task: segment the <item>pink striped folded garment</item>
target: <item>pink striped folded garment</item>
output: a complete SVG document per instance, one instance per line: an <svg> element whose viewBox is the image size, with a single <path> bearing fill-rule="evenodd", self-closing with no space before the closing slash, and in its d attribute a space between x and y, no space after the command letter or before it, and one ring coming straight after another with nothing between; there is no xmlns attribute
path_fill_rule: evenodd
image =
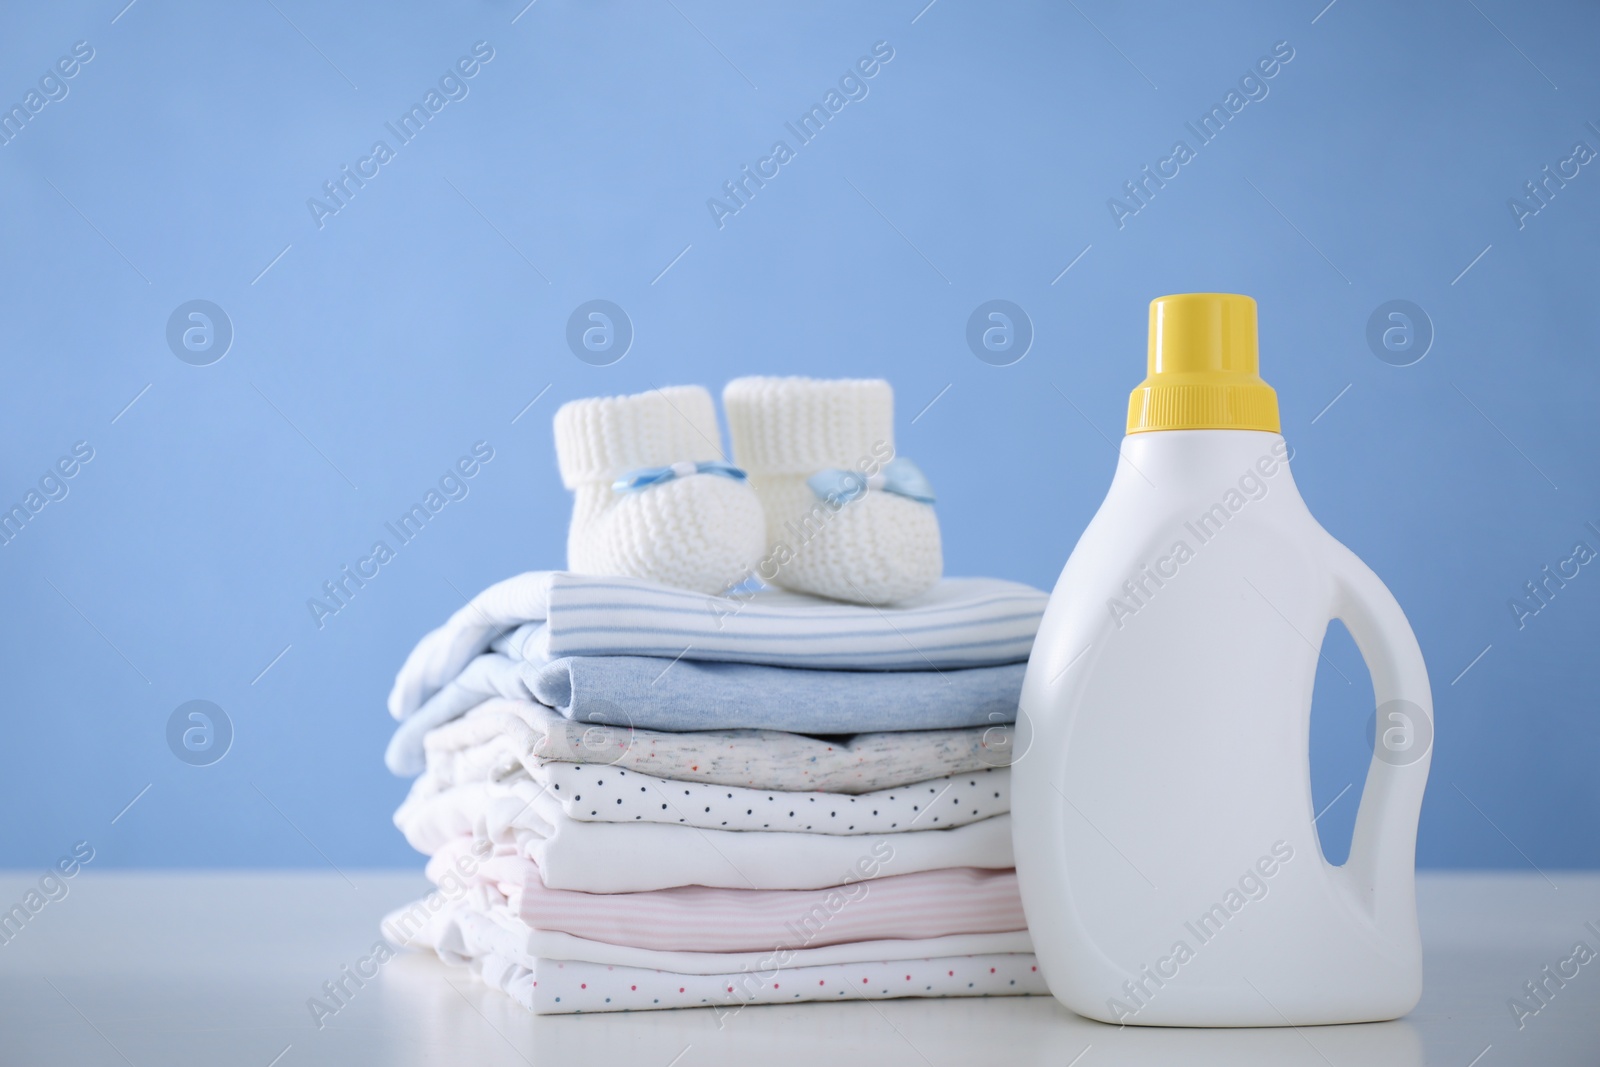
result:
<svg viewBox="0 0 1600 1067"><path fill-rule="evenodd" d="M495 855L476 861L475 881L504 900L531 927L618 945L667 951L733 952L812 947L860 941L933 938L966 933L996 933L1027 929L1014 869L949 868L878 878L817 890L755 890L687 886L641 892L602 894L546 888L534 863L518 855ZM459 867L455 853L467 851L467 842L441 850L428 862L428 875L446 891Z"/></svg>

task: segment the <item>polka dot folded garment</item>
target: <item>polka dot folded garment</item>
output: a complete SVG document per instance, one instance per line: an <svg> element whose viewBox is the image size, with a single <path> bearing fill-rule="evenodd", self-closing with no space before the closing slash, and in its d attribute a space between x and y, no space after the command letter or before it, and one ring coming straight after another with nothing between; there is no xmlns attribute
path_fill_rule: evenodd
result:
<svg viewBox="0 0 1600 1067"><path fill-rule="evenodd" d="M765 830L843 835L876 834L963 826L1010 812L1009 767L982 770L856 796L815 791L789 792L673 781L614 768L557 763L539 766L528 778L554 798L567 816L582 822L675 824L722 830Z"/></svg>
<svg viewBox="0 0 1600 1067"><path fill-rule="evenodd" d="M483 956L476 968L480 977L538 1015L693 1007L712 1008L720 1018L750 1005L824 1001L874 1000L913 997L1040 995L1048 992L1032 954L1008 953L875 963L848 964L717 975L694 975L555 960L538 960L532 969L499 956Z"/></svg>

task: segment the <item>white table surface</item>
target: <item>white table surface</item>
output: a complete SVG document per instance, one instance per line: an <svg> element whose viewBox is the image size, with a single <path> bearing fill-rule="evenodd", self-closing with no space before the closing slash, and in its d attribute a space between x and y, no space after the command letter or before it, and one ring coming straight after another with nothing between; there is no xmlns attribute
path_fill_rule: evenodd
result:
<svg viewBox="0 0 1600 1067"><path fill-rule="evenodd" d="M1419 881L1427 981L1421 1004L1407 1019L1388 1024L1265 1030L1121 1029L1080 1019L1048 998L913 1000L750 1007L720 1024L710 1009L536 1018L460 970L423 956L398 956L319 1031L306 1004L327 980L371 950L382 913L427 891L420 875L385 872L137 874L89 870L72 879L68 896L48 904L0 952L0 1064L145 1065L473 1064L638 1064L647 1067L699 1067L710 1064L944 1065L1035 1064L1088 1067L1110 1064L1437 1065L1496 1067L1509 1064L1600 1065L1600 958L1586 966L1519 1030L1507 1001L1544 967L1568 956L1579 939L1600 950L1585 921L1600 927L1600 874L1426 874ZM0 873L0 905L8 909L39 878L36 872Z"/></svg>

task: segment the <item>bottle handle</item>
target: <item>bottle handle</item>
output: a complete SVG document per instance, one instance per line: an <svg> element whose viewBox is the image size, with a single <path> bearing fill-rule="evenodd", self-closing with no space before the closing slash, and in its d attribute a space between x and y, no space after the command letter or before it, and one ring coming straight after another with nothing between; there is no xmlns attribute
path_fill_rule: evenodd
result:
<svg viewBox="0 0 1600 1067"><path fill-rule="evenodd" d="M1414 873L1416 830L1432 755L1433 708L1429 678L1417 639L1397 601L1380 579L1356 555L1330 538L1332 550L1330 562L1335 586L1334 617L1342 621L1356 642L1371 677L1377 711L1374 745L1344 872L1350 887L1380 930L1415 927Z"/></svg>

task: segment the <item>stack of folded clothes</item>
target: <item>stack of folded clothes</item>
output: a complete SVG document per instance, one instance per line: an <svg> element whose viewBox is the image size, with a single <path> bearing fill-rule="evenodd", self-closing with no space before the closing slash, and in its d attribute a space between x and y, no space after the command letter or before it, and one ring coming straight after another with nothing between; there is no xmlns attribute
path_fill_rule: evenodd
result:
<svg viewBox="0 0 1600 1067"><path fill-rule="evenodd" d="M1031 587L992 579L948 579L889 608L847 604L776 589L716 597L629 578L534 571L491 586L419 643L398 675L389 708L401 722L386 756L392 771L419 776L394 820L413 845L427 855L436 893L384 920L388 936L462 963L536 1013L556 1013L866 998L1042 993L1012 868L1008 781L1021 676L1047 597Z"/></svg>

